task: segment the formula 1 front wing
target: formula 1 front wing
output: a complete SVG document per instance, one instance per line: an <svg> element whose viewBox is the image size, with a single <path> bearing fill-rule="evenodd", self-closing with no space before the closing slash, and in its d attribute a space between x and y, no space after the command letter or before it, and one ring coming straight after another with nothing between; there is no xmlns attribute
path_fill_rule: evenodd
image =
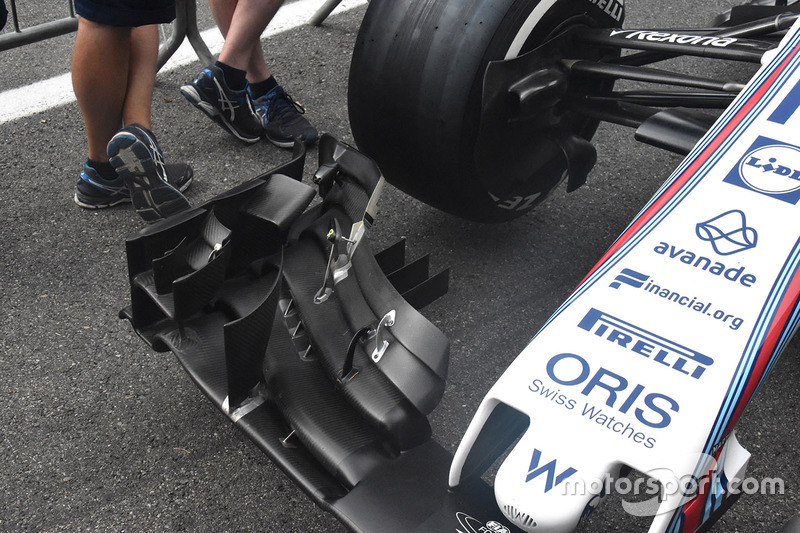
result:
<svg viewBox="0 0 800 533"><path fill-rule="evenodd" d="M132 304L120 313L155 351L172 351L200 389L320 506L355 531L476 531L488 525L507 532L489 486L480 479L456 492L448 490L447 475L452 456L433 440L427 417L443 395L448 365L449 340L416 310L447 291L448 270L429 278L427 256L404 266L404 241L374 255L365 234L373 220L383 180L373 161L327 135L320 143L320 166L315 178L322 201L309 208L315 191L301 182L305 155L299 147L292 161L231 190L202 205L145 228L126 239Z"/></svg>

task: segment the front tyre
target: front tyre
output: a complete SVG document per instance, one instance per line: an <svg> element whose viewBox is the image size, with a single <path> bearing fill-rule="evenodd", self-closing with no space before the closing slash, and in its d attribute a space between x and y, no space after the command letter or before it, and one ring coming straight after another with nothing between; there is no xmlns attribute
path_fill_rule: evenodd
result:
<svg viewBox="0 0 800 533"><path fill-rule="evenodd" d="M476 168L475 153L479 133L483 76L489 61L514 58L543 44L548 38L570 26L580 24L602 27L618 26L622 16L622 0L610 0L602 10L589 0L371 0L359 32L351 64L348 101L352 131L359 149L376 160L387 180L398 188L428 204L455 215L476 221L497 222L519 217L544 199L565 176L567 164L562 150L538 131L529 136L535 144L514 154L518 165L524 165L523 179L514 178L512 186L493 187L492 179ZM570 130L588 140L598 124L582 117L566 117Z"/></svg>

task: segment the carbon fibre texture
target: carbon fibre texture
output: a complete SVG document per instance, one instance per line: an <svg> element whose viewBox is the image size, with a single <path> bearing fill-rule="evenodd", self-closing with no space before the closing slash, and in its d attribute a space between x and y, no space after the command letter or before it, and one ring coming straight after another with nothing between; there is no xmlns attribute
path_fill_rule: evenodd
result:
<svg viewBox="0 0 800 533"><path fill-rule="evenodd" d="M119 313L154 350L172 350L196 385L321 506L353 528L358 521L338 508L343 498L367 479L383 479L410 451L436 449L426 416L442 398L448 365L449 344L445 336L404 299L401 293L426 293L416 301L427 301L446 290L446 275L429 278L427 257L405 267L404 241L375 258L365 237L353 251L347 238L354 222L372 222L366 208L381 180L374 162L327 136L320 145L320 191L324 201L308 210L314 191L301 182L303 153L297 150L292 161L230 190L204 204L142 229L126 240L132 305ZM373 352L384 339L387 346L380 360L373 360ZM342 374L351 352L354 372ZM328 299L316 299L321 289L330 289ZM385 318L394 312L397 319L389 325ZM327 264L333 246L336 262ZM385 275L392 272L396 288Z"/></svg>

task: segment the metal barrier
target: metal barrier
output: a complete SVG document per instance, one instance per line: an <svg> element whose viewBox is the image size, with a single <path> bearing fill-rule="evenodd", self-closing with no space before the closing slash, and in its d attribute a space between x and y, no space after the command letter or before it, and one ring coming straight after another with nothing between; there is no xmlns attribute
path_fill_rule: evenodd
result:
<svg viewBox="0 0 800 533"><path fill-rule="evenodd" d="M159 49L158 68L162 67L178 48L186 37L204 66L213 63L213 56L202 39L197 24L197 15L196 0L176 0L176 18L170 26L171 30L166 40L162 42ZM16 0L10 0L10 8L11 22L14 31L0 34L0 51L6 50L70 33L76 31L78 26L78 20L75 13L72 0L67 0L69 15L64 18L36 25L29 28L20 28L16 5Z"/></svg>
<svg viewBox="0 0 800 533"><path fill-rule="evenodd" d="M319 26L325 20L338 5L342 0L327 0L314 14L308 21L308 25Z"/></svg>
<svg viewBox="0 0 800 533"><path fill-rule="evenodd" d="M162 67L187 38L204 66L213 63L213 56L202 39L197 24L197 11L196 0L176 0L176 19L172 22L170 35L161 43L159 50L158 69ZM0 51L14 48L66 34L76 32L78 25L78 20L75 13L72 0L66 0L69 15L64 18L36 25L29 28L20 28L15 0L10 0L10 13L14 31L0 34ZM319 26L343 0L327 0L309 19L308 24Z"/></svg>
<svg viewBox="0 0 800 533"><path fill-rule="evenodd" d="M324 4L314 13L307 23L313 26L320 26L323 22L341 2L343 0L326 0Z"/></svg>
<svg viewBox="0 0 800 533"><path fill-rule="evenodd" d="M71 0L67 1L69 12L69 16L65 18L45 23L39 24L30 28L21 29L17 15L16 0L10 0L10 11L11 19L9 22L13 23L14 32L7 32L0 35L0 51L14 48L76 31L78 23Z"/></svg>
<svg viewBox="0 0 800 533"><path fill-rule="evenodd" d="M204 67L210 65L214 62L214 57L202 39L197 24L197 11L196 0L176 0L176 17L172 25L172 33L161 45L159 50L158 69L162 67L178 48L186 37L187 38Z"/></svg>

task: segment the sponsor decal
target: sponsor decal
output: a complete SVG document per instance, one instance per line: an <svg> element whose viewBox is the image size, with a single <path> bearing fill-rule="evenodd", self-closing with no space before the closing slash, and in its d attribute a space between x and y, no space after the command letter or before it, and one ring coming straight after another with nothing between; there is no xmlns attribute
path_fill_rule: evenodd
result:
<svg viewBox="0 0 800 533"><path fill-rule="evenodd" d="M456 518L458 522L457 533L510 533L510 529L497 521L492 520L484 523L462 512L456 512Z"/></svg>
<svg viewBox="0 0 800 533"><path fill-rule="evenodd" d="M701 240L709 242L718 255L726 256L755 248L758 240L758 234L754 228L747 226L745 214L739 210L732 210L696 225L696 234Z"/></svg>
<svg viewBox="0 0 800 533"><path fill-rule="evenodd" d="M566 410L574 410L577 405L576 400L571 398L565 394L558 388L548 386L545 382L540 379L534 379L528 387L528 390L538 395L542 398L550 401L557 405L563 406Z"/></svg>
<svg viewBox="0 0 800 533"><path fill-rule="evenodd" d="M611 36L621 36L626 39L654 42L702 46L706 47L711 46L725 48L739 41L735 38L727 38L711 36L701 36L649 30L611 30Z"/></svg>
<svg viewBox="0 0 800 533"><path fill-rule="evenodd" d="M618 419L618 415L614 412L584 400L580 409L576 409L578 400L569 397L561 392L561 388L557 385L550 384L548 380L535 378L528 389L542 398L546 398L556 403L586 419L612 432L620 437L628 439L647 448L653 448L656 442L655 438L649 437L638 428L635 423L625 421ZM635 389L631 396L640 394L640 389ZM573 354L560 354L564 355L575 355Z"/></svg>
<svg viewBox="0 0 800 533"><path fill-rule="evenodd" d="M660 429L667 427L671 422L671 414L679 411L679 404L666 394L651 391L641 384L633 383L623 376L603 367L593 368L584 357L571 353L561 353L551 357L546 366L547 378L563 388L580 388L579 394L593 400L602 400L605 406L625 415L631 412L639 422L651 428ZM596 406L586 403L581 415L589 418L615 432L623 434L639 442L645 439L642 433L636 434L631 424L626 425ZM537 386L537 379L532 384Z"/></svg>
<svg viewBox="0 0 800 533"><path fill-rule="evenodd" d="M554 459L547 463L540 466L541 460L541 450L534 449L525 482L527 483L543 474L546 474L544 493L549 492L553 487L558 485L578 471L575 468L569 467L557 474L557 461Z"/></svg>
<svg viewBox="0 0 800 533"><path fill-rule="evenodd" d="M755 275L749 273L745 273L746 268L744 266L734 267L728 267L725 264L697 254L691 251L662 241L658 245L653 248L654 252L667 258L672 260L676 260L688 266L693 267L701 271L727 280L734 283L738 283L745 287L750 288L756 283L757 279Z"/></svg>
<svg viewBox="0 0 800 533"><path fill-rule="evenodd" d="M499 522L494 520L490 520L484 524L483 522L472 517L465 513L459 512L455 514L458 522L457 533L511 533L511 530Z"/></svg>
<svg viewBox="0 0 800 533"><path fill-rule="evenodd" d="M589 0L590 3L595 5L611 17L618 22L621 22L624 15L624 4L623 0Z"/></svg>
<svg viewBox="0 0 800 533"><path fill-rule="evenodd" d="M487 532L496 533L510 533L510 530L505 526L495 521L489 521L486 525Z"/></svg>
<svg viewBox="0 0 800 533"><path fill-rule="evenodd" d="M800 148L783 142L760 136L753 143L746 154L728 174L723 181L790 204L796 205L800 197Z"/></svg>
<svg viewBox="0 0 800 533"><path fill-rule="evenodd" d="M533 376L528 385L531 400L555 406L567 416L577 416L618 438L651 449L658 444L653 431L668 428L675 414L680 411L680 404L670 395L626 377L621 373L590 362L587 358L575 353L563 352L550 357L541 375ZM644 357L692 380L698 380L713 363L713 359L596 310L592 309L580 322L581 329L610 341L640 357ZM545 490L549 490L559 484L559 474L565 479L571 475L568 470L559 471L554 462L541 465L541 455L532 458L528 481L546 472Z"/></svg>
<svg viewBox="0 0 800 533"><path fill-rule="evenodd" d="M712 358L690 349L629 323L593 308L585 316L577 326L582 329L608 341L632 353L647 358L660 365L671 369L676 372L698 380L703 374L714 362Z"/></svg>
<svg viewBox="0 0 800 533"><path fill-rule="evenodd" d="M718 307L711 301L706 301L695 296L690 296L683 292L658 284L647 275L630 269L624 269L609 286L614 289L620 289L623 285L637 289L641 289L650 294L671 303L702 314L725 324L732 330L738 330L742 325L744 320L729 313Z"/></svg>
<svg viewBox="0 0 800 533"><path fill-rule="evenodd" d="M610 285L611 288L618 289L620 288L622 284L628 285L635 288L641 288L649 278L649 276L630 269L623 269L623 270Z"/></svg>

